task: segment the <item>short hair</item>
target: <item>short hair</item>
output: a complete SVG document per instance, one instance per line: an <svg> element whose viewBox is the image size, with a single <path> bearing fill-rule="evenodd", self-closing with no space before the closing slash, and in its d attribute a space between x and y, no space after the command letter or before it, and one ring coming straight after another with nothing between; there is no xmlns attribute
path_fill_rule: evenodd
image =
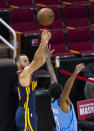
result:
<svg viewBox="0 0 94 131"><path fill-rule="evenodd" d="M48 93L50 96L50 97L55 99L55 100L60 97L61 92L62 94L62 89L63 89L62 85L58 83L54 83L50 85L48 89Z"/></svg>
<svg viewBox="0 0 94 131"><path fill-rule="evenodd" d="M19 61L21 55L22 56L27 56L25 54L21 54L15 57L15 63Z"/></svg>

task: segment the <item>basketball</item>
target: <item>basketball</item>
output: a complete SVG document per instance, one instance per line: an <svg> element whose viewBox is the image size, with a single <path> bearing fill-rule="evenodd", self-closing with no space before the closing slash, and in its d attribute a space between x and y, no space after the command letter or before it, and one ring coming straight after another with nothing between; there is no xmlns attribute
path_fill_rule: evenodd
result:
<svg viewBox="0 0 94 131"><path fill-rule="evenodd" d="M48 26L48 25L52 24L55 18L55 16L53 10L49 8L43 8L39 10L37 14L37 19L40 24L44 26Z"/></svg>

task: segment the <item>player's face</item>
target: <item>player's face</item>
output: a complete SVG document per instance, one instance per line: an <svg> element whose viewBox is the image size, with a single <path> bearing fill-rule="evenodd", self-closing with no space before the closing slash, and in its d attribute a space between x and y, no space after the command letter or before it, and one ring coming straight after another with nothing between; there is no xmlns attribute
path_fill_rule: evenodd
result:
<svg viewBox="0 0 94 131"><path fill-rule="evenodd" d="M29 60L27 56L20 56L20 61L19 59L20 67L23 69L29 65Z"/></svg>

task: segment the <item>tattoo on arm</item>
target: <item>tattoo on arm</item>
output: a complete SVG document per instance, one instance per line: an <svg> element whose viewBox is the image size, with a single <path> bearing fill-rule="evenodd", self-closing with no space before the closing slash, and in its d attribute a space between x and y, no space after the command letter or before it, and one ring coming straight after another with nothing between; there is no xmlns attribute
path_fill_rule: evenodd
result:
<svg viewBox="0 0 94 131"><path fill-rule="evenodd" d="M51 83L55 83L56 82L57 84L58 81L56 77L56 75L54 69L52 65L51 60L50 58L47 58L46 65L47 63L47 67L50 77L50 79Z"/></svg>

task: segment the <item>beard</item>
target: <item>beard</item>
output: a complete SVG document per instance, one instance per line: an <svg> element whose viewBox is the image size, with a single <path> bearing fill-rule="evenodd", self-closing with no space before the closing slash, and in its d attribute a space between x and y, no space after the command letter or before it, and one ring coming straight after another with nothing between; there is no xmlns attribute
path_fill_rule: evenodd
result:
<svg viewBox="0 0 94 131"><path fill-rule="evenodd" d="M25 67L21 65L21 69L24 70Z"/></svg>
<svg viewBox="0 0 94 131"><path fill-rule="evenodd" d="M26 65L20 64L20 68L23 70L25 70L23 69L29 65Z"/></svg>

